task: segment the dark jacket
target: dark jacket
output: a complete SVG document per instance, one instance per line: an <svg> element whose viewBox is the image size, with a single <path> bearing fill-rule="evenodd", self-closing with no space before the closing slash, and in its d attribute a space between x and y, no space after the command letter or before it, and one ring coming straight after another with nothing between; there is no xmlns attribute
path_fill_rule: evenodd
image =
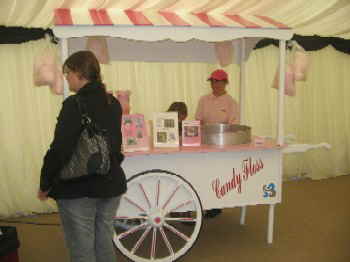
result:
<svg viewBox="0 0 350 262"><path fill-rule="evenodd" d="M122 194L126 191L126 184L125 175L120 165L123 159L121 152L122 135L121 132L121 123L122 111L120 103L114 97L110 96L111 103L108 105L106 94L100 83L96 82L92 82L81 88L76 94L65 99L60 113L58 117L53 141L48 151L45 156L41 174L40 187L41 191L45 191L49 190L49 196L55 199L61 199L87 197L104 198L118 196ZM81 122L81 116L76 99L76 95L80 96L86 107L88 115L102 128L107 129L111 138L113 156L111 166L111 176L105 177L94 177L84 178L77 181L63 181L59 179L59 174L63 166L69 161L79 137L82 129Z"/></svg>

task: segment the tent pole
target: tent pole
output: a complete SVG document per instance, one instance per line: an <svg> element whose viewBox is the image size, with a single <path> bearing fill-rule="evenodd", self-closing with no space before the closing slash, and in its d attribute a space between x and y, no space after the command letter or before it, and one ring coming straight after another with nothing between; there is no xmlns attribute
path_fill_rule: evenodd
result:
<svg viewBox="0 0 350 262"><path fill-rule="evenodd" d="M286 65L285 67L286 44L286 40L280 40L279 43L279 52L280 50L279 57L279 81L278 98L277 119L277 144L279 145L283 145L284 141L284 102L285 80L285 71Z"/></svg>
<svg viewBox="0 0 350 262"><path fill-rule="evenodd" d="M61 55L62 65L68 57L68 42L67 38L61 38ZM69 90L67 81L64 78L64 84L63 97L64 99L68 97L69 95Z"/></svg>
<svg viewBox="0 0 350 262"><path fill-rule="evenodd" d="M244 118L245 114L244 109L245 111L246 91L246 76L245 78L246 72L246 66L245 62L246 52L246 45L245 38L241 38L241 50L240 55L241 53L240 62L240 88L239 92L240 96L239 98L240 118L240 124L246 124L246 119Z"/></svg>

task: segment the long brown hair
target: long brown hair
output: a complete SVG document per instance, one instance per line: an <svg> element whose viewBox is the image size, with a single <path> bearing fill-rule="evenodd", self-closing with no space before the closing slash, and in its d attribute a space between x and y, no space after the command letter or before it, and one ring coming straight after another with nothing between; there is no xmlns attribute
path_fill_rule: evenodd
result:
<svg viewBox="0 0 350 262"><path fill-rule="evenodd" d="M97 59L94 54L90 51L79 51L75 53L74 53L65 60L63 67L63 71L65 71L65 69L69 69L69 70L80 74L80 76L91 82L95 81L102 82L100 65Z"/></svg>
<svg viewBox="0 0 350 262"><path fill-rule="evenodd" d="M101 87L105 90L107 100L110 105L111 101L111 97L107 94L105 85L102 83L101 70L100 65L94 53L90 51L85 50L83 51L79 51L73 54L67 58L63 65L63 73L67 69L80 74L80 76L90 82L99 82Z"/></svg>

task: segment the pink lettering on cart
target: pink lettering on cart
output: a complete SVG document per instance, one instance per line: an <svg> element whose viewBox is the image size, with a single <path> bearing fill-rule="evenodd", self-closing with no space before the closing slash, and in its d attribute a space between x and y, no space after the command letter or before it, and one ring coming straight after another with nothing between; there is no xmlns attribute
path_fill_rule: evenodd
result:
<svg viewBox="0 0 350 262"><path fill-rule="evenodd" d="M216 178L216 179L212 181L212 189L216 195L217 198L220 199L226 195L228 193L233 190L235 190L239 193L242 193L242 184L243 182L247 182L250 177L255 175L256 174L261 170L264 168L264 164L262 160L261 159L253 161L251 157L242 161L242 170L241 172L237 172L235 168L233 168L232 177L227 182L223 183L221 183L220 178Z"/></svg>
<svg viewBox="0 0 350 262"><path fill-rule="evenodd" d="M263 169L264 165L263 161L260 159L255 161L254 162L250 156L249 158L242 161L243 177L244 181L248 180L249 177L254 175L262 169Z"/></svg>

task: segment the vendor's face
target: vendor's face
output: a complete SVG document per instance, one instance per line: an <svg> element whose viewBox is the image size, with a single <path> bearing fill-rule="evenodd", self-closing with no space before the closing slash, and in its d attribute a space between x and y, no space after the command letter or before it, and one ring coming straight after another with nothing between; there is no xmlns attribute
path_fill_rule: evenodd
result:
<svg viewBox="0 0 350 262"><path fill-rule="evenodd" d="M211 82L212 93L216 96L219 96L225 94L226 92L225 87L226 89L227 81L223 80L217 80L213 79L209 81Z"/></svg>
<svg viewBox="0 0 350 262"><path fill-rule="evenodd" d="M81 80L78 73L73 71L69 70L69 68L65 68L64 70L64 74L69 86L70 91L75 92L75 93L80 89L81 85Z"/></svg>

